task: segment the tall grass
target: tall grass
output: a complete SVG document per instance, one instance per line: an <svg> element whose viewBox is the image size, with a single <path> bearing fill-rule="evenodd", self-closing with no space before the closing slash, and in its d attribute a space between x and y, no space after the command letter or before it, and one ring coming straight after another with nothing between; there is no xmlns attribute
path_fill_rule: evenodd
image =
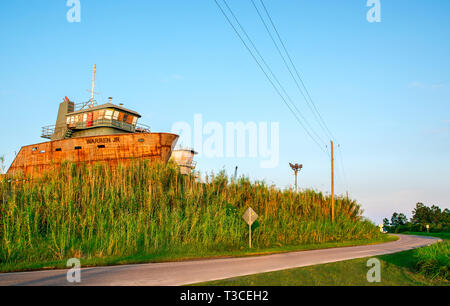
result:
<svg viewBox="0 0 450 306"><path fill-rule="evenodd" d="M415 259L417 262L416 266L419 271L424 274L433 278L440 278L450 280L450 240L445 240L445 241L438 243L432 245L427 247L421 248L416 250L415 255Z"/></svg>
<svg viewBox="0 0 450 306"><path fill-rule="evenodd" d="M59 260L72 257L87 258L109 256L128 256L175 250L237 250L247 245L248 228L241 216L249 205L260 215L253 227L253 245L260 248L287 245L333 242L348 240L375 239L380 236L378 229L371 223L361 218L361 207L354 201L339 196L336 200L336 223L331 223L329 197L311 190L297 193L290 190L280 190L263 182L252 183L248 178L241 178L237 181L230 181L224 173L208 176L202 183L191 176L180 175L176 166L137 161L126 167L119 167L113 170L103 165L88 167L65 163L58 169L45 175L37 181L16 178L0 182L0 263L33 262Z"/></svg>

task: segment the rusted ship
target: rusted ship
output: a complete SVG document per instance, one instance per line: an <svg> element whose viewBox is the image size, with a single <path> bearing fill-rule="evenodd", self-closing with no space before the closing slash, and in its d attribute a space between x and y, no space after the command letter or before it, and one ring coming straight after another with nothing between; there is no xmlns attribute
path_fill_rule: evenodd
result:
<svg viewBox="0 0 450 306"><path fill-rule="evenodd" d="M91 99L87 103L76 104L66 97L60 105L55 126L43 126L41 137L50 140L46 142L22 147L8 170L7 175L16 175L20 173L29 176L39 176L46 171L59 166L64 161L89 164L100 163L107 163L112 166L120 164L127 164L130 160L137 159L166 162L168 161L179 136L171 133L152 133L149 127L138 123L141 114L120 105L114 105L111 97L107 103L98 106L94 99L95 77L96 66L94 66L91 95Z"/></svg>

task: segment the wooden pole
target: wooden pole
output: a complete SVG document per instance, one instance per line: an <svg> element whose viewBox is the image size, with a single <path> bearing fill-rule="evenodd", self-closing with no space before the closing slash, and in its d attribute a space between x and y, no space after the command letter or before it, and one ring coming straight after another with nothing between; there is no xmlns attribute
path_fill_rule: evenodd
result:
<svg viewBox="0 0 450 306"><path fill-rule="evenodd" d="M331 141L331 206L332 222L334 222L335 216L335 212L334 188L334 152L333 141Z"/></svg>
<svg viewBox="0 0 450 306"><path fill-rule="evenodd" d="M295 191L297 192L298 191L297 186L297 176L298 172L299 171L295 170Z"/></svg>
<svg viewBox="0 0 450 306"><path fill-rule="evenodd" d="M250 223L249 225L249 248L251 249L252 248L251 239L251 233L252 231Z"/></svg>
<svg viewBox="0 0 450 306"><path fill-rule="evenodd" d="M303 165L297 164L299 163L295 164L290 163L290 166L293 171L294 171L295 179L295 192L298 192L298 188L297 179L298 173L303 167Z"/></svg>

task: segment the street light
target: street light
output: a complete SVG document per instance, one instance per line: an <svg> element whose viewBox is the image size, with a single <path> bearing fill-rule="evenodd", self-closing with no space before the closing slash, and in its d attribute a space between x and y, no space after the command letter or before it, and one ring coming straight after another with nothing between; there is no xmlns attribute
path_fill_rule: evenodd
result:
<svg viewBox="0 0 450 306"><path fill-rule="evenodd" d="M297 175L299 171L303 168L303 165L299 164L295 164L289 163L290 166L294 172L295 176L295 190L297 193Z"/></svg>

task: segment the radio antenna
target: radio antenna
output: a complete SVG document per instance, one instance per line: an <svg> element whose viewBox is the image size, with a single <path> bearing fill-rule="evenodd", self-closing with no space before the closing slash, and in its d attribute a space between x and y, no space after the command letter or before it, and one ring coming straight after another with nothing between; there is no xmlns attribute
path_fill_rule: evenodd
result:
<svg viewBox="0 0 450 306"><path fill-rule="evenodd" d="M91 94L91 98L90 103L91 101L91 106L95 106L93 105L94 103L94 97L95 81L96 69L96 65L94 64L93 72L92 83Z"/></svg>

